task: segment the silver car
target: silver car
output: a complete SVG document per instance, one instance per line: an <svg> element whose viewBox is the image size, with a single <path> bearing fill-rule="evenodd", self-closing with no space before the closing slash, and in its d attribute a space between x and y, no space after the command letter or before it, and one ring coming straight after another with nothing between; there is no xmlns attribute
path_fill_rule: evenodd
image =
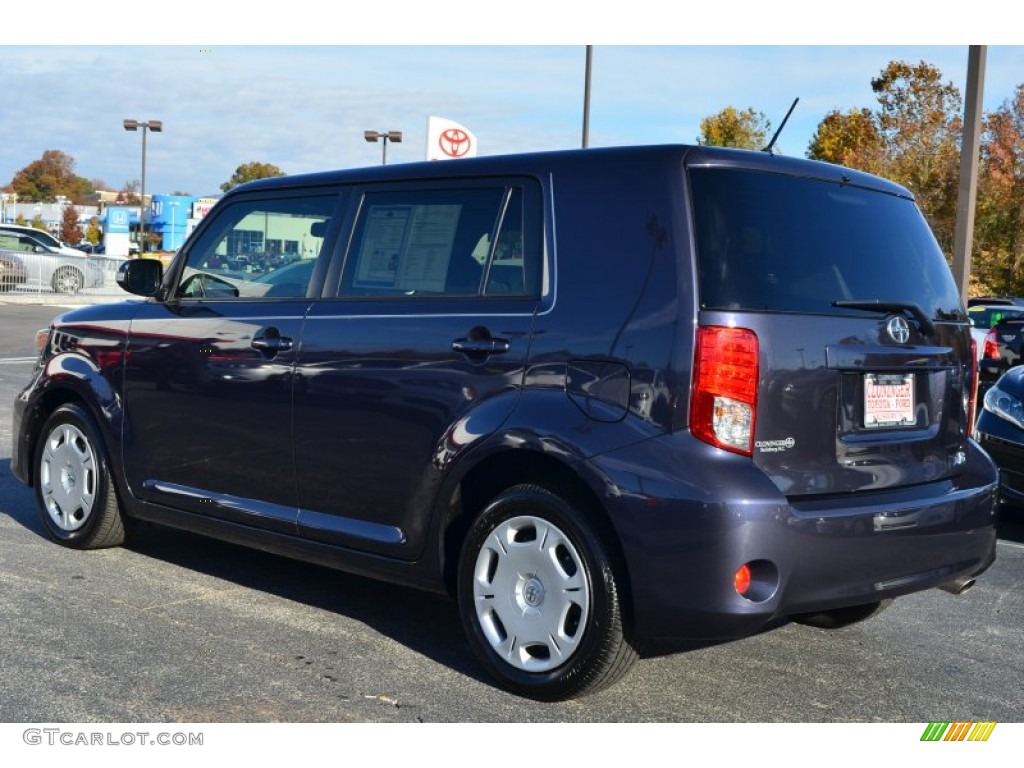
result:
<svg viewBox="0 0 1024 768"><path fill-rule="evenodd" d="M84 256L64 255L45 245L30 235L0 230L0 253L16 254L24 264L27 272L27 280L20 287L24 288L49 289L59 293L73 294L85 288L100 287L104 282L104 270L101 265Z"/></svg>

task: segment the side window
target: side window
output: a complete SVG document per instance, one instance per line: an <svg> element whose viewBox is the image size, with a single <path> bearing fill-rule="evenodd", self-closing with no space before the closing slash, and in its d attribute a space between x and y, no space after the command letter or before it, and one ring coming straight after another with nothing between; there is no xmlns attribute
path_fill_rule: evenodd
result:
<svg viewBox="0 0 1024 768"><path fill-rule="evenodd" d="M175 295L182 298L241 299L305 297L312 279L314 267L322 248L327 228L338 204L336 195L261 200L240 200L213 211L216 218L190 250Z"/></svg>
<svg viewBox="0 0 1024 768"><path fill-rule="evenodd" d="M485 286L485 295L522 295L536 292L527 274L523 239L525 228L522 189L516 188L511 191L497 235L489 264Z"/></svg>
<svg viewBox="0 0 1024 768"><path fill-rule="evenodd" d="M524 255L524 194L521 187L502 185L463 188L373 191L364 193L342 279L342 295L355 297L490 296L520 296L537 294L539 286L540 248L533 249L537 254L528 267Z"/></svg>

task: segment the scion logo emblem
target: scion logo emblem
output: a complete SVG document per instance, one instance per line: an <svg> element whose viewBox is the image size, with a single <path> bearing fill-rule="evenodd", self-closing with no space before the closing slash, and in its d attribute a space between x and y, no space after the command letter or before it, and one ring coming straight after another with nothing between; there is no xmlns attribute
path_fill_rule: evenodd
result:
<svg viewBox="0 0 1024 768"><path fill-rule="evenodd" d="M463 130L456 128L451 128L442 132L438 140L439 147L443 153L451 157L461 157L468 153L471 147L471 140L468 134Z"/></svg>
<svg viewBox="0 0 1024 768"><path fill-rule="evenodd" d="M901 316L891 316L887 322L887 331L890 337L898 344L904 344L909 340L910 332L909 324L905 318Z"/></svg>

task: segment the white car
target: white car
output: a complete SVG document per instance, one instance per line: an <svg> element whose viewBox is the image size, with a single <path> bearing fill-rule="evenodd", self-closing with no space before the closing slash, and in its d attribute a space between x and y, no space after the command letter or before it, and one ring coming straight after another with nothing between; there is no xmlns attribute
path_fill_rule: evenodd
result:
<svg viewBox="0 0 1024 768"><path fill-rule="evenodd" d="M103 286L104 280L104 268L95 260L84 256L72 256L47 247L31 236L0 230L0 252L16 255L24 265L27 275L24 287L50 289L58 293L74 294L83 289Z"/></svg>
<svg viewBox="0 0 1024 768"><path fill-rule="evenodd" d="M41 245L54 252L70 256L86 256L85 252L62 242L47 231L33 227L14 224L0 223L0 234L10 234L30 237Z"/></svg>

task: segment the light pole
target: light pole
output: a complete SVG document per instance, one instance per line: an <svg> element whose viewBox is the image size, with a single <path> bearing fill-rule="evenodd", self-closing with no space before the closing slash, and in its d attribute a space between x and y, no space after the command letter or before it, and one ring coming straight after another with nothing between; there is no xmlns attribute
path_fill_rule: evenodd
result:
<svg viewBox="0 0 1024 768"><path fill-rule="evenodd" d="M379 140L383 141L382 154L382 165L386 165L386 152L388 140L394 143L402 142L403 135L401 131L394 131L380 132L368 130L364 132L364 137L367 142L375 143Z"/></svg>
<svg viewBox="0 0 1024 768"><path fill-rule="evenodd" d="M145 253L145 243L144 239L145 229L145 180L146 158L146 129L156 132L162 132L162 121L151 120L143 122L132 119L124 119L123 124L125 131L135 131L142 128L142 150L140 204L139 245L140 254Z"/></svg>

